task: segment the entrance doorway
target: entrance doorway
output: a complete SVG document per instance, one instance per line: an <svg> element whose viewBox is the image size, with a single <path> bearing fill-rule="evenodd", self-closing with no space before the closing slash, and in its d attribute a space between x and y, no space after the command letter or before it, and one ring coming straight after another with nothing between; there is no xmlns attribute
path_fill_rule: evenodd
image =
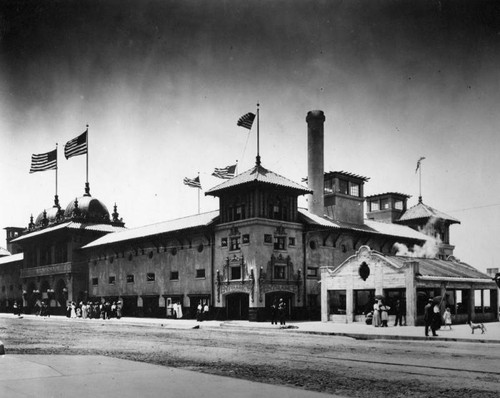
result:
<svg viewBox="0 0 500 398"><path fill-rule="evenodd" d="M227 314L227 319L238 320L248 320L249 314L249 295L244 293L234 293L226 296Z"/></svg>

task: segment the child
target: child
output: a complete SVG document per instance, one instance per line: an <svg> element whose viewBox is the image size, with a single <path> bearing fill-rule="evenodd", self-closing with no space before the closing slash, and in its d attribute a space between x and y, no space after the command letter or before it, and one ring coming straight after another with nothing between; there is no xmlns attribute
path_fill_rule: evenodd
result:
<svg viewBox="0 0 500 398"><path fill-rule="evenodd" d="M451 329L451 325L452 323L450 309L451 308L447 307L443 315L444 324L445 328L447 325L449 328L450 331Z"/></svg>

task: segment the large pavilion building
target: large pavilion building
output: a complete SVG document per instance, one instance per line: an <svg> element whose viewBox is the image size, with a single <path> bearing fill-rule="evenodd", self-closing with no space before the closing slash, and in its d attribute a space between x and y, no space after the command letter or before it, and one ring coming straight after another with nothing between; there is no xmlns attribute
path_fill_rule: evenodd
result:
<svg viewBox="0 0 500 398"><path fill-rule="evenodd" d="M498 305L496 285L490 277L455 259L449 237L449 226L460 222L420 202L415 207L407 208L408 195L392 192L364 197L364 185L369 178L343 171L323 172L323 142L325 117L322 111L312 111L307 114L308 156L308 175L306 187L264 167L258 155L254 167L208 190L205 194L219 198L219 208L214 211L127 230L115 209L111 217L104 204L91 196L87 185L85 195L69 203L65 211L59 208L57 198L53 207L41 213L39 217L9 242L22 249L21 258L11 261L17 271L9 270L13 282L5 282L2 272L0 284L14 285L11 296L1 295L0 302L12 302L12 296L21 294L25 310L29 312L35 299L47 299L54 310L63 310L67 301L123 301L123 315L164 317L173 316L193 317L199 303L210 305L210 317L218 319L247 319L258 322L268 319L270 307L277 298L284 298L291 319L317 319L348 322L361 320L366 306L379 294L389 301L403 298L407 302L408 322L418 322L420 311L419 297L452 293L457 313L466 313L463 318L497 319L488 308ZM308 209L298 207L298 197L307 195ZM478 288L482 293L481 311L477 310L476 292ZM5 261L5 257L0 259L0 270L7 269ZM363 214L365 201L369 212Z"/></svg>

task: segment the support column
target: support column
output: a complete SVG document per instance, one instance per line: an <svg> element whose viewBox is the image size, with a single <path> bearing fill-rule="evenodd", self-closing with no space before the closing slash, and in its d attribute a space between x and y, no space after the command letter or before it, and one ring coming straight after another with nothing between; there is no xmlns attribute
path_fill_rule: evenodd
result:
<svg viewBox="0 0 500 398"><path fill-rule="evenodd" d="M321 267L320 272L321 270L321 321L323 322L327 322L328 320L328 312L329 308L328 297L328 291L327 287L328 279L327 281L328 276L328 272L326 268L327 267Z"/></svg>
<svg viewBox="0 0 500 398"><path fill-rule="evenodd" d="M346 290L346 323L352 323L354 320L354 297L353 290L354 289L350 288Z"/></svg>
<svg viewBox="0 0 500 398"><path fill-rule="evenodd" d="M415 276L419 269L419 263L416 261L405 262L406 270L405 274L406 296L406 324L409 326L416 326L417 314L417 304L416 283Z"/></svg>

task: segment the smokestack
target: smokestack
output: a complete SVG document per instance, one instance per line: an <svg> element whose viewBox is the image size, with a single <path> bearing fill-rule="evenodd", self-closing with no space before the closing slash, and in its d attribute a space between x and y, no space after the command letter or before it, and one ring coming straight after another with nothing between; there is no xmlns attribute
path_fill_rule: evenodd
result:
<svg viewBox="0 0 500 398"><path fill-rule="evenodd" d="M308 188L312 190L312 194L308 195L308 210L312 213L318 216L324 216L324 201L323 196L324 192L324 127L325 117L323 111L319 110L308 111L306 119L308 126Z"/></svg>

